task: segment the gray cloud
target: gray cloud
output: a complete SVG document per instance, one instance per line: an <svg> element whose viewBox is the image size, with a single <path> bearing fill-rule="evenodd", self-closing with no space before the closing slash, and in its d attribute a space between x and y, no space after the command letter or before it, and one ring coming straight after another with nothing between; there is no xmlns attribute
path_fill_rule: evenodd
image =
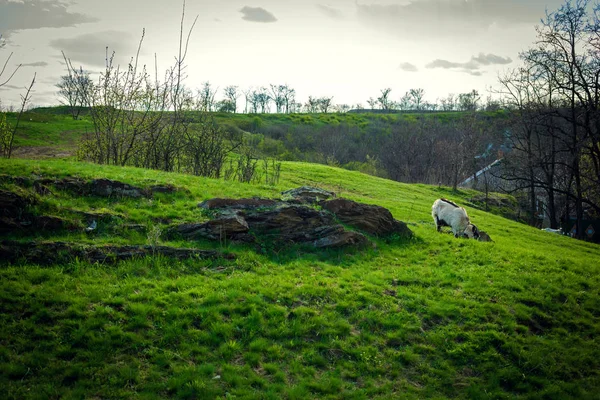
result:
<svg viewBox="0 0 600 400"><path fill-rule="evenodd" d="M66 39L55 39L50 42L50 46L60 51L64 52L66 56L74 62L82 63L95 66L104 66L106 57L106 48L108 45L109 51L109 56L114 50L115 54L115 62L121 64L127 62L131 56L135 55L137 45L129 33L117 31L104 31L91 34L85 34Z"/></svg>
<svg viewBox="0 0 600 400"><path fill-rule="evenodd" d="M267 23L276 22L277 18L273 14L266 10L260 7L254 7L244 6L239 12L243 14L242 19L253 22Z"/></svg>
<svg viewBox="0 0 600 400"><path fill-rule="evenodd" d="M520 24L536 24L545 14L546 5L550 10L554 5L558 5L563 1L557 0L501 0L411 0L404 4L357 4L357 17L364 23L376 29L384 30L407 37L419 37L460 36L471 35L486 30L493 25L505 28Z"/></svg>
<svg viewBox="0 0 600 400"><path fill-rule="evenodd" d="M49 28L72 27L79 24L98 21L97 19L83 14L68 12L69 5L59 0L23 0L19 1L11 0L0 0L0 26L4 34L7 38L14 31L30 29Z"/></svg>
<svg viewBox="0 0 600 400"><path fill-rule="evenodd" d="M339 10L335 8L331 7L327 5L317 4L316 7L325 15L333 19L343 19L344 17L343 13Z"/></svg>
<svg viewBox="0 0 600 400"><path fill-rule="evenodd" d="M49 65L47 62L41 61L37 61L39 62L27 63L21 64L22 67L45 67Z"/></svg>
<svg viewBox="0 0 600 400"><path fill-rule="evenodd" d="M418 70L418 68L414 65L410 63L406 62L400 64L399 69L409 72L417 72Z"/></svg>
<svg viewBox="0 0 600 400"><path fill-rule="evenodd" d="M504 58L493 54L487 54L481 53L477 56L472 58L472 60L482 65L498 64L503 65L511 63L512 59L509 57Z"/></svg>
<svg viewBox="0 0 600 400"><path fill-rule="evenodd" d="M450 69L470 74L476 76L481 76L483 72L481 70L482 66L497 65L505 65L511 63L512 59L509 57L503 57L489 53L489 54L480 53L478 56L472 56L470 60L463 63L450 61L442 59L437 59L424 66L430 69L440 68L445 69Z"/></svg>

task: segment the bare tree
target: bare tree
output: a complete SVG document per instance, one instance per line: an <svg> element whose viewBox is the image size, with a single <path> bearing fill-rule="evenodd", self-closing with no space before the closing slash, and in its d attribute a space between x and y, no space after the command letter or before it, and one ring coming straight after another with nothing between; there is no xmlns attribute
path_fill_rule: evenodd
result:
<svg viewBox="0 0 600 400"><path fill-rule="evenodd" d="M318 111L320 103L320 99L318 98L314 98L310 95L307 101L307 102L304 107L305 107L306 112L311 113L315 113Z"/></svg>
<svg viewBox="0 0 600 400"><path fill-rule="evenodd" d="M520 55L525 67L501 80L508 105L514 115L519 117L518 125L513 128L512 142L515 150L506 160L506 174L518 185L521 181L529 192L532 211L536 207L534 194L537 189L546 193L547 212L552 227L557 225L556 195L564 196L564 220L568 221L571 201L575 204L576 237L584 237L581 222L584 216L584 203L589 213L600 214L600 114L599 55L600 45L598 41L600 29L597 13L600 9L596 6L593 15L589 15L588 0L569 0L556 11L548 14L537 31L538 35L535 46Z"/></svg>
<svg viewBox="0 0 600 400"><path fill-rule="evenodd" d="M232 112L235 113L237 112L237 99L242 95L239 93L239 89L238 86L234 86L232 85L224 88L224 92L226 99L228 103L227 105L227 109Z"/></svg>
<svg viewBox="0 0 600 400"><path fill-rule="evenodd" d="M319 110L323 113L327 113L332 105L332 101L333 97L323 97L319 99L318 100L318 106Z"/></svg>
<svg viewBox="0 0 600 400"><path fill-rule="evenodd" d="M270 108L270 103L272 99L268 92L268 90L264 87L262 87L253 93L255 100L260 108L261 113L268 113Z"/></svg>
<svg viewBox="0 0 600 400"><path fill-rule="evenodd" d="M442 110L445 111L451 111L455 110L455 98L454 94L449 94L446 98L442 98L440 101L440 105Z"/></svg>
<svg viewBox="0 0 600 400"><path fill-rule="evenodd" d="M25 95L21 95L21 108L17 115L17 120L15 126L11 128L6 119L6 115L2 113L0 123L0 150L3 157L10 158L12 154L14 138L23 114L31 99L32 89L35 83L36 75L35 73L30 85L26 89ZM0 70L0 87L8 84L22 65L20 64L15 67L13 71L8 73L8 76L3 77L9 62L12 57L13 53L11 52ZM0 34L0 50L6 46Z"/></svg>
<svg viewBox="0 0 600 400"><path fill-rule="evenodd" d="M0 87L6 85L13 78L16 73L22 66L22 64L17 65L12 72L7 71L6 69L10 60L12 57L13 53L11 52L5 61L0 72ZM2 38L2 36L0 33L0 49L5 48L5 43ZM8 72L8 77L4 74Z"/></svg>
<svg viewBox="0 0 600 400"><path fill-rule="evenodd" d="M295 102L296 91L288 85L287 84L283 86L283 96L285 108L285 112L288 113L292 112L292 110L296 101Z"/></svg>
<svg viewBox="0 0 600 400"><path fill-rule="evenodd" d="M410 89L408 93L409 93L411 101L415 110L421 110L421 106L424 96L424 89L420 88L416 89Z"/></svg>
<svg viewBox="0 0 600 400"><path fill-rule="evenodd" d="M399 104L399 108L402 110L407 110L411 109L411 97L410 92L406 92L400 100Z"/></svg>
<svg viewBox="0 0 600 400"><path fill-rule="evenodd" d="M73 119L77 120L81 112L82 108L86 105L85 102L89 97L89 93L93 90L93 83L87 71L84 71L81 67L77 74L72 74L68 67L68 74L61 77L59 82L56 86L59 90L59 94L62 98L61 103L68 106ZM67 63L66 57L63 52L63 57Z"/></svg>
<svg viewBox="0 0 600 400"><path fill-rule="evenodd" d="M480 95L475 89L470 92L466 93L462 93L458 95L458 108L463 111L476 111L479 106Z"/></svg>
<svg viewBox="0 0 600 400"><path fill-rule="evenodd" d="M339 113L344 113L348 112L351 108L350 105L343 103L345 104L338 104L336 108Z"/></svg>
<svg viewBox="0 0 600 400"><path fill-rule="evenodd" d="M215 99L218 88L213 88L208 80L207 82L204 82L202 88L198 92L198 108L202 111L209 112L213 111L215 103Z"/></svg>
<svg viewBox="0 0 600 400"><path fill-rule="evenodd" d="M377 98L377 102L379 103L381 109L383 110L387 110L391 109L391 105L389 97L389 95L392 89L390 88L384 88L386 89L381 89L381 95Z"/></svg>
<svg viewBox="0 0 600 400"><path fill-rule="evenodd" d="M367 104L369 104L370 109L375 109L378 103L379 102L371 97L367 100Z"/></svg>
<svg viewBox="0 0 600 400"><path fill-rule="evenodd" d="M143 31L136 54L125 69L114 63L114 51L111 55L106 48L106 67L93 91L86 93L86 102L90 107L90 116L94 125L94 131L90 139L80 146L80 157L99 163L118 165L132 165L169 171L180 170L185 164L181 162L186 145L185 140L189 124L184 116L193 106L193 95L184 85L186 67L185 63L190 36L197 20L197 16L186 37L184 35L185 7L184 1L181 20L178 51L174 63L165 73L164 82L159 82L155 56L155 76L153 82L145 66L139 67L138 62L145 32ZM76 82L84 82L77 77L82 71L73 67L71 62L67 58L67 65Z"/></svg>
<svg viewBox="0 0 600 400"><path fill-rule="evenodd" d="M32 89L35 83L36 75L35 73L30 85L26 89L25 95L21 95L21 106L19 111L17 115L17 120L14 127L11 129L6 123L6 121L4 121L3 127L0 127L0 144L1 148L2 156L6 158L11 158L13 147L14 138L24 112L26 109L31 99Z"/></svg>
<svg viewBox="0 0 600 400"><path fill-rule="evenodd" d="M258 111L258 100L256 95L256 91L252 88L246 89L248 90L243 91L245 98L245 113L257 113Z"/></svg>
<svg viewBox="0 0 600 400"><path fill-rule="evenodd" d="M276 113L280 113L284 110L285 102L285 97L286 85L280 85L270 84L270 96L275 104L276 109Z"/></svg>

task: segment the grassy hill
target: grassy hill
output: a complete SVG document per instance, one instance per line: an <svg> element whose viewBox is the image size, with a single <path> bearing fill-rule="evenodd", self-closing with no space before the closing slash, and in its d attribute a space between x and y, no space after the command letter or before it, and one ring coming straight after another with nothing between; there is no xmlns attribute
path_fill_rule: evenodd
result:
<svg viewBox="0 0 600 400"><path fill-rule="evenodd" d="M372 147L375 138L386 134L393 125L401 122L414 123L418 121L435 119L443 123L460 120L467 114L463 112L439 112L431 113L403 112L395 114L356 113L300 114L249 114L211 113L217 123L227 131L243 134L250 145L264 155L291 161L318 161L325 164L326 160L321 152L330 145L321 143L331 130L344 126L343 135L347 137L344 146L355 148ZM93 132L93 124L86 110L81 111L80 120L73 120L66 105L57 107L37 108L24 114L15 138L16 155L38 158L75 155L77 147L83 135ZM489 121L498 121L506 116L503 111L496 112L478 112L479 116ZM349 159L344 162L351 169L356 169L365 159L356 155L359 159ZM188 116L193 128L198 121L200 112L190 112ZM17 113L6 113L9 124L15 125Z"/></svg>
<svg viewBox="0 0 600 400"><path fill-rule="evenodd" d="M167 245L219 249L234 253L237 259L179 261L164 257L150 257L111 264L92 264L76 259L58 265L0 264L0 392L3 398L270 398L275 399L340 398L595 398L600 391L600 261L599 246L544 232L468 207L472 220L495 240L491 243L455 239L452 235L436 233L429 207L437 197L448 197L464 205L472 192L451 193L447 188L404 184L321 165L285 162L278 186L260 186L145 170L99 166L74 161L0 160L0 173L10 176L108 178L143 187L159 183L189 189L148 199L105 198L73 195L60 190L41 196L7 178L0 180L0 189L18 191L37 198L33 213L76 219L77 212L95 212L110 216L91 233L82 229L2 235L2 239L92 243L146 244L153 240ZM302 185L315 185L356 201L388 207L397 219L408 222L416 237L412 240L372 239L376 246L360 249L315 251L302 247L274 249L227 243L170 241L161 234L170 224L205 220L196 203L212 197L279 197L280 191ZM127 229L130 224L145 225L145 233Z"/></svg>

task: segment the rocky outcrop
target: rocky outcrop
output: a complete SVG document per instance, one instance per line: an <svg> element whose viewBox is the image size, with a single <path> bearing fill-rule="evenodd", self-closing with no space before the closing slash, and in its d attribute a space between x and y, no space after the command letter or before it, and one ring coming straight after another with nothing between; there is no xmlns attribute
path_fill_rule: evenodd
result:
<svg viewBox="0 0 600 400"><path fill-rule="evenodd" d="M302 187L282 193L284 201L260 198L238 199L217 198L204 201L198 206L211 211L215 218L203 223L184 224L174 227L171 232L188 239L198 239L202 238L246 242L266 242L282 245L293 243L309 244L318 248L367 245L368 240L363 233L346 229L340 222L360 231L379 236L386 236L397 234L408 238L413 234L404 223L395 220L387 209L382 207L362 204L345 199L325 200L336 195L318 188Z"/></svg>
<svg viewBox="0 0 600 400"><path fill-rule="evenodd" d="M279 203L276 200L260 198L244 198L240 199L220 198L214 198L202 202L198 204L198 207L209 210L219 210L228 209L239 210L274 207Z"/></svg>
<svg viewBox="0 0 600 400"><path fill-rule="evenodd" d="M57 189L81 196L93 195L103 197L122 197L139 198L143 197L150 198L156 193L166 193L168 194L186 190L174 186L169 184L161 185L154 185L147 188L140 188L120 181L105 179L96 179L89 181L76 177L52 178L28 178L12 177L10 181L18 184L22 186L33 186L35 191L41 195L51 194L51 189L47 186L53 186ZM0 180L9 181L9 179L0 175Z"/></svg>
<svg viewBox="0 0 600 400"><path fill-rule="evenodd" d="M343 226L338 224L331 215L307 206L286 203L265 199L212 199L200 204L206 208L218 211L218 216L208 222L193 224L183 224L175 227L171 233L176 233L187 239L196 239L205 238L215 240L225 240L250 243L265 241L282 245L292 243L311 244L318 248L327 247L338 247L346 245L359 245L367 243L367 239L360 233L345 230Z"/></svg>
<svg viewBox="0 0 600 400"><path fill-rule="evenodd" d="M350 231L346 231L342 228L341 232L335 233L330 234L314 241L313 245L317 248L335 248L349 246L362 246L368 243L367 238L363 235L359 233Z"/></svg>
<svg viewBox="0 0 600 400"><path fill-rule="evenodd" d="M168 184L164 185L154 185L152 186L148 189L150 193L154 194L155 193L174 193L180 190L176 187L172 185Z"/></svg>
<svg viewBox="0 0 600 400"><path fill-rule="evenodd" d="M307 186L303 186L298 188L289 190L281 193L284 199L289 202L306 203L310 204L329 199L335 197L335 193L323 189Z"/></svg>
<svg viewBox="0 0 600 400"><path fill-rule="evenodd" d="M28 205L32 203L31 199L19 194L9 191L4 190L0 190L0 210L1 216L8 217L15 217L19 215Z"/></svg>
<svg viewBox="0 0 600 400"><path fill-rule="evenodd" d="M107 197L115 196L120 197L126 197L137 198L144 197L145 194L143 189L124 183L107 179L96 179L91 181L89 185L91 194L96 196Z"/></svg>
<svg viewBox="0 0 600 400"><path fill-rule="evenodd" d="M395 234L406 237L412 236L412 233L405 223L395 220L390 211L385 208L380 206L363 204L350 200L341 198L332 200L319 202L319 204L323 209L328 211L335 215L341 222L352 227L376 236L385 236Z"/></svg>
<svg viewBox="0 0 600 400"><path fill-rule="evenodd" d="M29 263L42 264L46 265L60 263L69 262L76 258L90 262L112 263L123 260L155 255L160 255L180 259L198 258L205 259L221 258L230 259L236 258L231 254L213 250L204 250L181 248L176 248L164 246L137 246L133 245L127 246L87 246L61 242L29 242L25 243L12 241L1 241L0 246L0 259L10 263L22 261Z"/></svg>
<svg viewBox="0 0 600 400"><path fill-rule="evenodd" d="M69 221L59 217L53 216L37 216L32 218L32 227L37 229L53 231L72 227L72 225Z"/></svg>
<svg viewBox="0 0 600 400"><path fill-rule="evenodd" d="M84 179L69 177L65 178L57 179L45 178L40 180L40 184L41 183L45 185L52 185L58 189L64 191L74 194L82 196L83 195L89 195L90 192L88 183Z"/></svg>
<svg viewBox="0 0 600 400"><path fill-rule="evenodd" d="M309 243L317 247L338 247L348 245L359 245L367 243L367 239L362 234L345 230L343 226L338 224L331 215L306 206L296 205L284 205L275 209L262 212L258 211L246 213L244 217L250 227L250 231L261 237L273 242L290 243Z"/></svg>
<svg viewBox="0 0 600 400"><path fill-rule="evenodd" d="M231 238L235 236L249 231L249 227L246 221L241 216L234 214L222 216L205 223L189 224L184 224L177 226L173 231L187 239L193 239L206 238L215 240L227 238Z"/></svg>

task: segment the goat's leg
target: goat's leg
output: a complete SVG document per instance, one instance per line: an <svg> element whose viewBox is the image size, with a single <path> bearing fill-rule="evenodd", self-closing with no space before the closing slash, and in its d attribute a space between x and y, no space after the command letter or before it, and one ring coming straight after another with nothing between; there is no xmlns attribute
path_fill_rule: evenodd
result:
<svg viewBox="0 0 600 400"><path fill-rule="evenodd" d="M439 219L437 216L437 214L434 219L436 227L437 232L441 232L442 223L441 225Z"/></svg>

